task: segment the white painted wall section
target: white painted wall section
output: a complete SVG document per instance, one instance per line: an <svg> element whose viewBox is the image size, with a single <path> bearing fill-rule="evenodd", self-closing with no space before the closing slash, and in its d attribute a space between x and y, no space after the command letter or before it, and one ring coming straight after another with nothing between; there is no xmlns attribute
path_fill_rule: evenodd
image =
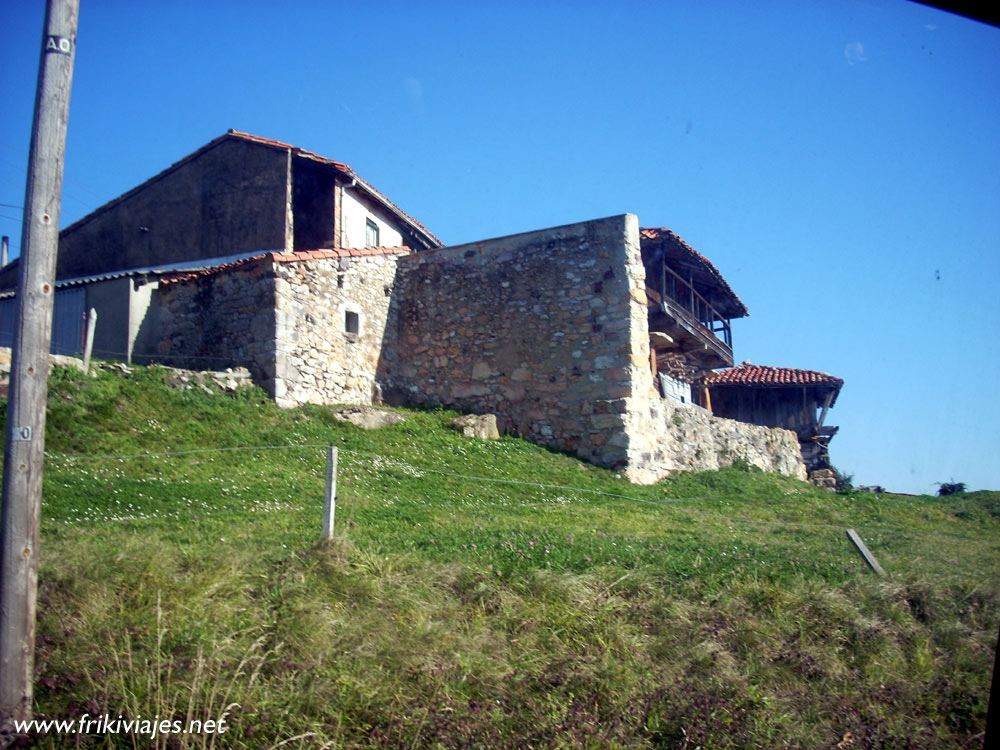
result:
<svg viewBox="0 0 1000 750"><path fill-rule="evenodd" d="M690 405L692 401L691 396L691 387L688 383L670 376L664 373L658 373L664 398L673 403L683 405Z"/></svg>
<svg viewBox="0 0 1000 750"><path fill-rule="evenodd" d="M390 247L404 245L402 235L388 214L369 204L359 196L356 190L344 187L342 201L342 246L348 248L359 248L366 247L366 220L371 219L379 227L379 246Z"/></svg>

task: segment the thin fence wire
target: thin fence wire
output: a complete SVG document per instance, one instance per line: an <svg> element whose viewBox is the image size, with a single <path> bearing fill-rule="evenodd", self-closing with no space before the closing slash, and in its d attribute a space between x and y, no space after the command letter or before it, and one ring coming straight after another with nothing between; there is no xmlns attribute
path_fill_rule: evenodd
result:
<svg viewBox="0 0 1000 750"><path fill-rule="evenodd" d="M704 496L652 499L586 488L497 477L488 477L451 472L413 464L399 459L393 459L393 464L410 471L428 473L471 482L526 486L607 497L661 507L679 507L679 503L715 500L740 500L738 496ZM172 458L198 454L317 449L326 449L330 443L305 443L294 445L239 446L232 447L193 449L132 454L46 454L46 460L69 461L130 460L154 458ZM684 512L731 522L763 527L780 528L822 529L843 532L845 527L841 525L776 519L772 521L750 519L738 516L730 516L697 508L683 507ZM866 525L866 534L893 532L903 534L913 538L944 541L964 541L1000 544L1000 540L991 540L957 535L925 534L898 527ZM385 458L380 454L339 448L339 453L343 455L374 459Z"/></svg>

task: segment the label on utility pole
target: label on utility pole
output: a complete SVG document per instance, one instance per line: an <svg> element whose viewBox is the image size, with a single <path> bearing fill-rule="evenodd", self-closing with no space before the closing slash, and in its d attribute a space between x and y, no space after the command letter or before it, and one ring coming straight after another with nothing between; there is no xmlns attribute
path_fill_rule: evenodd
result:
<svg viewBox="0 0 1000 750"><path fill-rule="evenodd" d="M44 47L45 53L54 53L70 55L72 51L72 41L68 38L56 36L47 36Z"/></svg>
<svg viewBox="0 0 1000 750"><path fill-rule="evenodd" d="M32 438L32 429L29 425L15 428L14 437L14 441L30 441Z"/></svg>

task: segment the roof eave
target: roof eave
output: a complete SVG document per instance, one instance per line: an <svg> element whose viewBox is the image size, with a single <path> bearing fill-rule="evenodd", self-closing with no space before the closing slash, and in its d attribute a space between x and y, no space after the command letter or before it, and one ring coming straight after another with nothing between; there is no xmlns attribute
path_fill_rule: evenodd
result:
<svg viewBox="0 0 1000 750"><path fill-rule="evenodd" d="M356 186L361 188L389 210L411 230L414 234L428 245L429 249L441 248L445 246L443 242L418 222L400 209L384 195L357 175L350 167L346 176L356 182Z"/></svg>
<svg viewBox="0 0 1000 750"><path fill-rule="evenodd" d="M725 278L709 259L689 245L685 240L667 227L647 227L640 229L640 245L644 238L647 242L667 244L680 251L690 260L699 266L711 277L717 282L718 289L727 299L725 313L732 319L747 317L749 313L747 307L738 296Z"/></svg>
<svg viewBox="0 0 1000 750"><path fill-rule="evenodd" d="M347 164L330 159L290 144L231 129L128 191L102 205L93 211L62 230L60 236L75 230L125 200L140 192L153 183L165 177L229 139L238 140L281 151L331 167L347 179L354 181L408 227L419 238L431 247L443 247L441 240L403 211L385 196L365 181Z"/></svg>

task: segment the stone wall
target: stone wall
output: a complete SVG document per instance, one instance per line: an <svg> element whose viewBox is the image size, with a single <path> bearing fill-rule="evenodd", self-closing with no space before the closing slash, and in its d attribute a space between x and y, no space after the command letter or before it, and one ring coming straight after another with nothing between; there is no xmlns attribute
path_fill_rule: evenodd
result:
<svg viewBox="0 0 1000 750"><path fill-rule="evenodd" d="M644 270L640 259L637 217L626 215L410 255L405 247L277 253L161 285L161 354L171 363L202 368L247 367L282 407L311 403L369 404L384 397L390 402L445 406L498 416L500 426L537 443L572 452L593 463L622 470L630 480L649 484L678 471L714 469L741 459L769 471L806 477L795 433L712 417L699 407L669 404L655 389L651 370Z"/></svg>
<svg viewBox="0 0 1000 750"><path fill-rule="evenodd" d="M648 316L643 293L641 306L633 305L628 309L631 347L631 391L626 400L625 429L627 454L623 474L632 481L639 483L653 483L679 471L716 469L741 459L768 471L773 471L805 479L805 469L797 439L793 432L715 418L699 407L672 404L661 397L653 382L652 370L648 364L650 356ZM624 268L633 298L640 298L636 291L646 289L645 271L636 245L628 244L628 262Z"/></svg>
<svg viewBox="0 0 1000 750"><path fill-rule="evenodd" d="M806 480L806 472L797 436L790 430L762 427L733 420L714 417L701 407L676 405L664 400L651 398L647 404L642 433L636 434L631 442L634 450L625 473L630 480L640 483L652 483L679 471L694 471L713 470L741 461L745 461L765 471L774 472Z"/></svg>
<svg viewBox="0 0 1000 750"><path fill-rule="evenodd" d="M161 281L158 292L159 300L157 361L183 368L220 370L230 367L247 366L256 382L273 394L275 378L274 358L275 344L275 284L274 263L268 255L205 274L188 274L172 281Z"/></svg>
<svg viewBox="0 0 1000 750"><path fill-rule="evenodd" d="M513 430L533 441L569 451L603 466L622 465L628 454L624 418L633 375L631 309L639 309L645 315L644 297L625 267L640 262L638 246L638 221L627 215L410 255L400 260L396 288L398 303L398 339L395 348L385 356L381 373L388 393L400 401L424 404L442 404L464 410L497 413L503 429ZM638 364L648 368L648 347L645 360Z"/></svg>
<svg viewBox="0 0 1000 750"><path fill-rule="evenodd" d="M626 215L407 256L400 260L395 289L398 301L389 318L398 314L398 339L389 336L379 375L387 394L402 402L445 405L464 410L497 414L503 427L536 442L567 450L600 465L622 469L631 480L649 484L678 471L713 469L743 459L763 469L805 477L795 434L714 418L700 408L670 405L654 390L650 359L644 271L639 250L637 218Z"/></svg>
<svg viewBox="0 0 1000 750"><path fill-rule="evenodd" d="M273 395L280 406L293 406L305 403L345 404L369 404L380 399L376 376L384 348L390 347L395 336L395 315L392 325L388 325L393 299L397 259L408 252L405 248L375 248L362 250L318 251L301 255L309 259L275 263L276 357L276 376ZM390 339L386 343L387 326Z"/></svg>

